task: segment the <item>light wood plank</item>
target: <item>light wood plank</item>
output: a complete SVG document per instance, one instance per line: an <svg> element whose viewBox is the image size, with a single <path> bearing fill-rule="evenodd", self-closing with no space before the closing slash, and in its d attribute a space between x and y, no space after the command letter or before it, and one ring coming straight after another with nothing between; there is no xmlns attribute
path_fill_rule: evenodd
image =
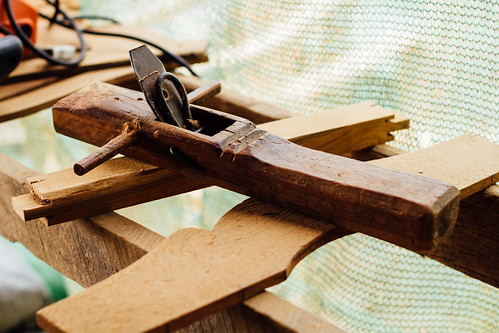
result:
<svg viewBox="0 0 499 333"><path fill-rule="evenodd" d="M41 87L54 82L55 81L61 79L57 77L48 77L50 78L45 78L33 80L22 82L7 84L0 85L0 101L3 101L9 98L11 98Z"/></svg>
<svg viewBox="0 0 499 333"><path fill-rule="evenodd" d="M396 170L442 180L458 187L461 192L461 199L480 191L494 184L499 181L499 145L490 142L482 138L469 135L462 136L433 146L429 148L414 152L377 160L370 162L370 164L385 167L389 167Z"/></svg>
<svg viewBox="0 0 499 333"><path fill-rule="evenodd" d="M93 71L79 74L44 85L25 93L0 101L0 122L9 120L30 114L51 106L60 99L96 81L102 81L115 84L128 80L134 77L133 73L130 66L123 66L121 67L111 68Z"/></svg>
<svg viewBox="0 0 499 333"><path fill-rule="evenodd" d="M39 175L28 179L33 194L13 198L13 204L16 210L24 220L42 218L50 225L76 218L94 215L103 212L182 193L210 185L198 179L189 180L179 174L125 158L110 160L84 176L76 176L71 168L45 175ZM260 125L263 129L267 129L291 141L298 141L305 146L333 153L344 153L351 149L364 148L391 139L390 133L393 123L389 122L397 115L393 112L367 102L337 108L315 115L294 117ZM302 128L301 124L311 116L321 126ZM401 127L408 126L403 116L396 124Z"/></svg>
<svg viewBox="0 0 499 333"><path fill-rule="evenodd" d="M249 200L233 209L220 220L212 231L191 228L179 230L170 236L157 247L135 263L105 280L78 294L44 308L38 312L38 324L50 332L119 332L125 330L133 332L143 332L157 330L164 326L165 331L175 330L215 312L254 296L265 288L284 280L299 260L316 248L345 234L336 227L296 214L287 213L279 208L253 200ZM139 282L147 288L137 288ZM107 314L103 319L101 313Z"/></svg>
<svg viewBox="0 0 499 333"><path fill-rule="evenodd" d="M406 117L388 110L371 102L365 102L345 106L341 106L329 111L321 112L284 119L259 125L260 128L284 138L293 138L293 142L306 147L337 154L341 154L358 150L392 141L393 137L389 132L409 127L409 121ZM309 138L309 133L315 133L313 138Z"/></svg>

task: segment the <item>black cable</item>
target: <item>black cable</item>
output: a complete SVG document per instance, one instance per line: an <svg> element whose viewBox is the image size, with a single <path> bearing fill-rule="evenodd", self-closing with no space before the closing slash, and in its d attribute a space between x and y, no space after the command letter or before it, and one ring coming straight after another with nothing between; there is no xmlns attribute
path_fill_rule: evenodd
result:
<svg viewBox="0 0 499 333"><path fill-rule="evenodd" d="M3 0L5 10L12 28L18 37L22 40L23 44L31 50L37 55L50 63L55 65L74 66L78 65L83 59L87 51L87 47L83 37L83 33L76 25L73 19L71 18L64 12L58 8L58 0L53 3L51 1L47 0L48 3L55 7L55 12L53 18L48 20L52 22L57 22L56 16L60 14L69 22L68 26L76 32L80 43L80 54L75 60L69 61L58 60L51 56L50 54L34 45L26 34L21 29L17 23L13 13L10 0Z"/></svg>
<svg viewBox="0 0 499 333"><path fill-rule="evenodd" d="M8 35L13 34L10 31L1 25L0 26L0 33L5 34L3 35Z"/></svg>
<svg viewBox="0 0 499 333"><path fill-rule="evenodd" d="M138 37L125 34L104 32L94 31L95 30L81 29L83 33L96 35L116 37L124 38L134 40L151 46L159 50L164 53L164 54L178 63L183 67L185 67L193 76L199 77L197 73L195 73L188 62L182 57L169 51L157 44L148 40ZM71 27L66 23L60 20L56 20L54 23L70 29ZM48 20L51 20L51 18L41 13L39 13L40 16ZM100 20L105 18L99 17Z"/></svg>

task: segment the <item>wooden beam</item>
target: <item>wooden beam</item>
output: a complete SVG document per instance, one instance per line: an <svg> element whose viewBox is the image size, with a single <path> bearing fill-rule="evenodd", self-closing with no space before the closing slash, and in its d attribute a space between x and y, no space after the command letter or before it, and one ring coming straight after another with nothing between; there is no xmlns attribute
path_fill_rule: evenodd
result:
<svg viewBox="0 0 499 333"><path fill-rule="evenodd" d="M134 331L149 331L162 328L173 330L224 307L229 306L255 294L258 290L284 280L299 259L320 245L341 235L342 231L296 213L286 212L281 208L253 200L247 200L230 211L220 220L211 232L197 229L183 229L170 236L159 246L128 268L97 285L75 296L39 310L39 324L48 331L72 331L80 329L88 331L120 331L124 326ZM429 149L411 154L407 168L411 170L413 162L421 166L419 170L433 170L433 175L446 177L449 168L433 161L445 158L438 149ZM467 160L468 169L463 170L463 180L476 176L475 169L482 161ZM480 150L480 141L473 137L455 139L456 147L462 147L462 140L472 140L475 149ZM386 158L385 166L390 168L390 161L394 161L394 168L400 168L399 158ZM95 322L96 309L107 314L106 318ZM147 291L133 287L145 281L150 285ZM77 310L81 315L73 316Z"/></svg>
<svg viewBox="0 0 499 333"><path fill-rule="evenodd" d="M497 151L492 150L493 146L484 140L476 137L465 136L458 139L454 149L448 142L429 148L435 157L440 155L442 161L448 161L448 165L456 165L456 169L451 168L448 173L438 172L439 169L426 168L412 171L430 175L440 174L444 177L458 182L463 189L464 196L469 195L461 200L458 218L454 230L441 246L429 252L421 252L421 254L433 259L493 286L499 287L499 231L497 227L497 221L499 221L499 185L493 185L480 192L470 195L470 189L478 190L487 185L490 178L485 177L482 181L477 182L480 187L460 179L460 174L466 167L466 160L474 160L478 162L477 173L497 162ZM393 156L407 153L401 150L385 145L380 145L361 153L362 158L369 159L378 159L384 156ZM392 158L394 165L399 164L399 168L406 162L409 171L411 167L413 157L409 156L405 158L399 157L397 162ZM477 142L481 142L485 145L480 148L472 146ZM432 156L428 156L432 163L439 163ZM370 163L387 163L382 160ZM495 182L494 175L490 181ZM455 149L460 154L454 154ZM468 156L464 160L462 156Z"/></svg>
<svg viewBox="0 0 499 333"><path fill-rule="evenodd" d="M4 155L0 155L0 233L12 241L20 242L41 259L62 273L84 286L88 287L108 277L134 262L160 244L165 238L138 224L115 213L110 213L83 219L76 220L47 229L40 221L25 223L19 219L10 206L10 196L29 191L25 181L25 177L36 173ZM178 332L207 331L229 331L240 332L244 331L299 332L313 332L316 327L325 332L343 332L339 328L271 294L264 292L243 304L237 305L209 316L186 327Z"/></svg>
<svg viewBox="0 0 499 333"><path fill-rule="evenodd" d="M27 179L33 193L13 198L14 208L25 221L41 217L49 225L82 217L90 216L116 209L198 189L209 185L209 183L196 179L187 179L180 174L126 158L118 158L105 163L92 172L80 177L75 175L72 168L44 175L38 175ZM337 108L314 115L295 117L263 124L259 127L273 132L291 141L298 141L305 146L337 154L374 145L391 139L390 131L395 127L407 127L406 119L370 102L365 102ZM313 121L320 125L312 126L309 117L313 117ZM392 123L394 117L400 119Z"/></svg>

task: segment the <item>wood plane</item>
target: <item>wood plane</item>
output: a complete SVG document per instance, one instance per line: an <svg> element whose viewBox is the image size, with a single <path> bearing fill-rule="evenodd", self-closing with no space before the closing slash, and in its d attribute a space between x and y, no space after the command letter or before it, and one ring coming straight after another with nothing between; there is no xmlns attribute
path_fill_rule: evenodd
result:
<svg viewBox="0 0 499 333"><path fill-rule="evenodd" d="M92 216L109 211L175 195L212 185L191 177L187 178L171 170L161 168L126 157L110 159L93 171L81 176L76 175L72 168L26 178L32 193L14 197L11 202L15 210L24 221L40 218L48 225L56 224L83 217ZM390 132L402 128L408 128L408 119L371 102L365 102L339 107L309 115L304 115L260 124L259 127L305 147L336 154L346 153L379 144L394 139Z"/></svg>
<svg viewBox="0 0 499 333"><path fill-rule="evenodd" d="M439 245L452 229L456 219L460 193L455 187L443 182L420 176L402 173L302 147L258 128L251 122L245 119L202 107L191 106L192 115L205 129L199 133L158 121L145 101L142 93L104 84L94 84L58 102L53 109L54 126L57 132L92 144L101 146L118 136L133 135L133 143L120 152L124 154L160 167L171 168L190 177L195 177L228 189L282 205L350 230L364 233L416 251L429 250Z"/></svg>

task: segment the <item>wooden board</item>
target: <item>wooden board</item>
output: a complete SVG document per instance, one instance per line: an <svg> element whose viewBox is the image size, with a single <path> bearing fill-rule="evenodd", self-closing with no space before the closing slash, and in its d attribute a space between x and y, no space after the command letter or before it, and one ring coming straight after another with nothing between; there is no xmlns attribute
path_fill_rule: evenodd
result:
<svg viewBox="0 0 499 333"><path fill-rule="evenodd" d="M304 216L295 220L296 213L283 212L280 208L252 200L248 200L229 211L217 224L211 232L197 229L183 229L164 240L161 245L128 268L97 285L75 296L49 306L39 311L39 324L48 331L119 331L126 327L134 331L148 331L161 328L172 330L198 318L240 301L256 293L255 289L266 287L285 278L297 259L329 238L334 239L337 228L328 229L318 221L311 220ZM419 154L420 160L413 157L411 163L420 163L427 168L432 168L430 163L424 163L428 157L427 151L423 150ZM474 164L470 160L465 178L474 173ZM133 287L145 283L149 286L146 292ZM94 319L104 312L107 316L98 321ZM444 177L448 169L440 170L440 174ZM441 154L433 149L433 154ZM395 158L395 166L400 167ZM73 316L76 311L81 315Z"/></svg>
<svg viewBox="0 0 499 333"><path fill-rule="evenodd" d="M11 240L21 242L33 253L59 271L82 285L88 287L108 277L127 266L157 246L165 238L132 221L114 213L110 213L89 218L76 220L48 229L38 221L28 224L21 221L10 207L10 197L15 194L27 192L28 188L24 181L26 177L36 173L4 155L0 155L0 233ZM246 302L216 313L192 324L178 332L218 332L222 331L245 332L312 332L317 328L325 332L343 332L339 328L273 295L264 292Z"/></svg>
<svg viewBox="0 0 499 333"><path fill-rule="evenodd" d="M291 214L270 205L251 200L234 208L220 220L212 231L191 228L179 230L170 236L157 247L135 263L116 274L84 291L69 298L44 308L38 312L38 323L45 330L63 332L143 332L155 330L163 326L165 331L172 331L229 306L236 304L285 279L297 262L314 249L345 234L336 227L296 214ZM139 284L147 287L138 288Z"/></svg>
<svg viewBox="0 0 499 333"><path fill-rule="evenodd" d="M450 236L441 246L430 252L422 254L438 261L448 266L491 285L499 289L499 230L498 226L499 216L499 185L493 185L486 190L472 195L461 201L459 215L453 232Z"/></svg>
<svg viewBox="0 0 499 333"><path fill-rule="evenodd" d="M56 102L62 98L96 81L100 81L117 84L135 77L130 66L119 67L97 70L79 74L52 82L47 85L36 86L36 88L22 94L0 101L0 122L9 120L30 114L51 106ZM0 86L1 90L9 88Z"/></svg>
<svg viewBox="0 0 499 333"><path fill-rule="evenodd" d="M260 128L284 138L294 138L293 142L306 147L337 154L355 151L394 140L391 132L409 127L409 120L405 117L378 106L371 102L364 102L340 107L329 111L321 112L284 119L259 125ZM316 133L313 139L308 137L308 133Z"/></svg>
<svg viewBox="0 0 499 333"><path fill-rule="evenodd" d="M94 171L80 177L75 175L72 169L64 170L45 175L39 175L28 179L33 194L13 198L13 204L16 210L24 220L28 220L43 217L49 225L81 217L90 216L107 211L161 198L208 186L210 183L193 180L187 180L182 175L140 162L134 162L127 158L119 158L105 163ZM291 141L299 140L303 145L333 153L344 153L353 148L363 148L374 145L381 141L391 138L389 134L392 128L390 121L396 115L392 112L368 102L333 109L315 116L314 119L323 125L313 128L307 128L307 135L300 126L309 116L295 117L261 125L263 129L268 129ZM401 121L397 126L406 126ZM329 144L330 140L336 144Z"/></svg>
<svg viewBox="0 0 499 333"><path fill-rule="evenodd" d="M370 162L370 164L384 167L389 166L393 169L410 173L423 175L427 177L440 179L456 186L461 190L461 198L464 198L488 187L499 181L499 145L490 142L482 138L470 135L464 135L462 136L417 152L403 154L385 159L381 159ZM426 166L431 164L431 168ZM474 165L471 170L470 165ZM446 170L445 174L442 170Z"/></svg>
<svg viewBox="0 0 499 333"><path fill-rule="evenodd" d="M50 77L48 78L44 78L40 79L8 84L0 85L0 102L5 100L39 88L56 81L62 79L57 77Z"/></svg>
<svg viewBox="0 0 499 333"><path fill-rule="evenodd" d="M123 157L113 159L103 164L94 171L83 176L77 176L72 169L68 169L44 175L31 176L28 181L33 193L15 197L12 200L14 209L23 220L30 220L43 217L44 224L51 225L72 220L76 218L91 216L117 209L199 189L211 185L201 180L191 179L169 170L156 167L130 158Z"/></svg>

